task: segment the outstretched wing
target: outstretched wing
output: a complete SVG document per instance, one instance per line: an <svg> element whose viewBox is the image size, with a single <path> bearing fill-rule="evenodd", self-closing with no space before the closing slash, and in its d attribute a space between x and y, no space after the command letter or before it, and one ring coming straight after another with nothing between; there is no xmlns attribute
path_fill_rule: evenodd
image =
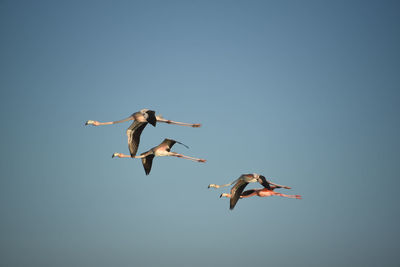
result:
<svg viewBox="0 0 400 267"><path fill-rule="evenodd" d="M175 142L177 143L184 146L189 149L190 148L186 145L180 142L176 141Z"/></svg>
<svg viewBox="0 0 400 267"><path fill-rule="evenodd" d="M270 184L266 179L264 176L260 175L258 181L263 187L264 185L264 188L271 190L272 190L270 186Z"/></svg>
<svg viewBox="0 0 400 267"><path fill-rule="evenodd" d="M144 128L146 127L147 123L148 122L142 122L134 121L127 130L126 132L128 139L128 145L130 152L131 156L133 157L136 155L140 141L140 136Z"/></svg>
<svg viewBox="0 0 400 267"><path fill-rule="evenodd" d="M152 167L152 163L155 156L154 154L150 154L146 156L147 157L142 158L142 162L146 175L149 175L150 172ZM142 155L146 154L144 153L140 154Z"/></svg>
<svg viewBox="0 0 400 267"><path fill-rule="evenodd" d="M162 143L160 144L163 145L164 145L170 148L172 148L172 147L176 142L176 141L172 139L166 139L168 138L164 139Z"/></svg>
<svg viewBox="0 0 400 267"><path fill-rule="evenodd" d="M247 196L252 194L257 190L253 189L249 189L251 190L247 190L242 193L241 196Z"/></svg>
<svg viewBox="0 0 400 267"><path fill-rule="evenodd" d="M239 199L245 187L247 186L248 182L245 182L245 181L241 179L232 187L231 192L230 207L231 211L235 206Z"/></svg>
<svg viewBox="0 0 400 267"><path fill-rule="evenodd" d="M147 121L148 122L155 127L156 125L157 120L156 118L155 111L151 110L147 110L144 115L144 116Z"/></svg>
<svg viewBox="0 0 400 267"><path fill-rule="evenodd" d="M269 184L274 186L276 188L280 188L291 189L291 187L277 184L270 181L268 181Z"/></svg>
<svg viewBox="0 0 400 267"><path fill-rule="evenodd" d="M174 144L177 143L182 145L186 147L186 148L190 148L188 146L182 143L172 139L167 139L167 138L159 145L163 145L169 147L171 149Z"/></svg>

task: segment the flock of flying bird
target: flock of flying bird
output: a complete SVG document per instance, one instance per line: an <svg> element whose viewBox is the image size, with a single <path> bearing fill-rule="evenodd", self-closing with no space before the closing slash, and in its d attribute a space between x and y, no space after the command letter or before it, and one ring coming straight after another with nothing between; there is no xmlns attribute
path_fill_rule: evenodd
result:
<svg viewBox="0 0 400 267"><path fill-rule="evenodd" d="M196 158L170 151L174 144L178 143L188 148L186 145L172 139L165 139L158 145L143 153L138 156L136 155L140 141L140 137L142 132L149 122L155 128L157 122L161 122L165 123L192 127L196 128L201 126L201 124L194 124L178 122L164 119L161 115L156 115L154 110L143 109L126 118L118 121L102 122L92 120L88 120L84 125L91 125L95 126L115 124L133 120L133 122L127 130L128 144L130 155L128 155L121 153L114 153L111 157L128 158L141 158L146 175L149 175L151 170L154 157L161 156L172 156L199 162L206 162L205 159ZM232 211L239 199L254 196L265 197L274 195L291 198L301 199L301 195L288 195L275 192L275 189L280 188L291 189L290 187L276 184L269 181L263 176L259 174L254 173L252 174L243 174L237 179L230 183L222 185L210 184L207 188L217 188L229 186L234 184L229 193L222 193L219 198L226 197L230 199L230 208ZM264 187L259 189L244 190L247 184L257 182Z"/></svg>

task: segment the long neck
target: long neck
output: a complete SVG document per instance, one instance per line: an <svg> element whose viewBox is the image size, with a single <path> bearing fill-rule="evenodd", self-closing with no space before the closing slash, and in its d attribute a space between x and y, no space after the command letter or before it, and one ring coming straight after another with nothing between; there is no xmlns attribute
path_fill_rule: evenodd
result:
<svg viewBox="0 0 400 267"><path fill-rule="evenodd" d="M111 124L113 124L125 122L131 120L135 119L131 116L130 116L126 118L121 120L111 122Z"/></svg>
<svg viewBox="0 0 400 267"><path fill-rule="evenodd" d="M109 125L119 123L125 122L130 120L134 119L131 115L130 117L120 120L116 121L106 122L95 122L91 124L98 125ZM95 124L96 123L98 124Z"/></svg>
<svg viewBox="0 0 400 267"><path fill-rule="evenodd" d="M231 182L231 183L220 185L215 185L216 188L224 187L229 186L237 182L239 180L237 179Z"/></svg>

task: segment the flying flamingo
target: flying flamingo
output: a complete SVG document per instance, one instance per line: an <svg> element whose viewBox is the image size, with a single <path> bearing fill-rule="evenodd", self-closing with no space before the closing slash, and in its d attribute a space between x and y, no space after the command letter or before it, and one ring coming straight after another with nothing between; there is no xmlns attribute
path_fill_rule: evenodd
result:
<svg viewBox="0 0 400 267"><path fill-rule="evenodd" d="M282 188L291 189L290 187L276 184L269 181L267 181L265 177L259 174L254 173L252 174L244 174L234 181L230 183L222 185L210 184L207 188L218 188L222 187L229 186L235 183L231 190L230 194L223 193L220 197L226 197L230 198L230 209L232 210L235 206L239 198L248 197L255 195L264 196L276 195L287 196L282 194L274 192L272 191L276 188ZM264 186L264 189L256 190L248 190L244 192L243 191L248 184L253 182L257 182Z"/></svg>
<svg viewBox="0 0 400 267"><path fill-rule="evenodd" d="M157 146L152 148L146 152L143 153L139 156L135 156L127 155L120 153L115 153L111 156L113 157L126 158L141 158L142 162L146 175L149 175L154 157L159 156L173 156L190 160L200 162L206 162L206 160L204 159L195 158L191 157L181 154L175 152L171 152L170 150L175 143L177 143L183 145L188 148L189 147L177 141L170 139L165 139L162 143Z"/></svg>
<svg viewBox="0 0 400 267"><path fill-rule="evenodd" d="M202 124L194 124L178 122L164 119L161 115L155 115L155 111L147 109L143 109L134 113L127 118L121 120L108 122L100 122L92 120L88 120L84 125L92 125L94 126L107 125L125 122L130 120L134 120L134 121L127 130L126 132L128 139L128 144L131 156L133 157L136 155L140 141L140 137L142 132L148 123L149 123L155 127L157 122L161 122L169 124L173 124L185 126L196 127L200 127Z"/></svg>
<svg viewBox="0 0 400 267"><path fill-rule="evenodd" d="M240 196L240 198L245 198L254 196L265 197L271 196L275 195L290 198L302 199L301 195L290 195L274 192L274 189L278 188L282 188L278 186L270 186L271 189L264 188L262 189L253 189L244 191ZM231 198L231 194L223 193L219 196L221 197L224 197Z"/></svg>

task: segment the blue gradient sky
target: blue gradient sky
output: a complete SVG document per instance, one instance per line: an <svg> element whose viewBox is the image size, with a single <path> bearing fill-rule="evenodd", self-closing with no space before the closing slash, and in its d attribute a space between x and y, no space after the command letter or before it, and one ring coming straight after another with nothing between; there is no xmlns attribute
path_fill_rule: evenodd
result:
<svg viewBox="0 0 400 267"><path fill-rule="evenodd" d="M400 210L399 206L400 140L400 33L399 5L397 1L6 1L0 2L0 107L1 111L0 202L0 266L339 266L398 266ZM111 159L112 152L128 152L125 131L129 124L99 127L83 127L87 119L105 121L121 119L142 108L150 108L172 120L203 123L203 127L198 129L160 124L144 130L139 152L159 144L166 136L181 141L191 147L174 146L174 151L209 160L206 165L176 158L156 158L150 175L146 177L139 160ZM227 199L217 198L224 190L206 189L209 183L225 183L250 172L258 172L278 183L294 187L288 193L303 195L303 200L274 197L242 199L232 212Z"/></svg>

